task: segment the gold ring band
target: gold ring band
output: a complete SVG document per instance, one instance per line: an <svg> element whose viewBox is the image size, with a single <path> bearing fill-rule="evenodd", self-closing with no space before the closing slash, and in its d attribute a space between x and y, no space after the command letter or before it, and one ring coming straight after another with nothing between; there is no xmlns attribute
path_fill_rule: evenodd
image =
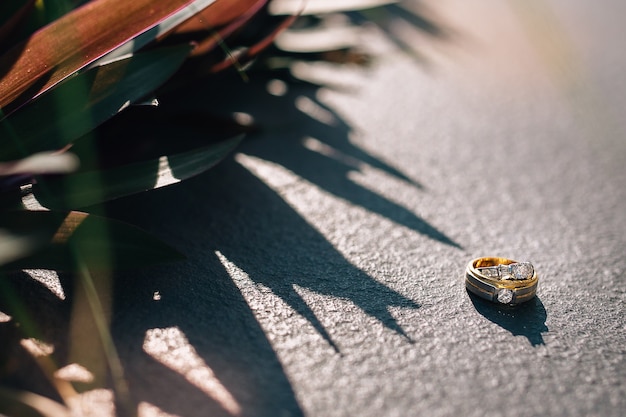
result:
<svg viewBox="0 0 626 417"><path fill-rule="evenodd" d="M532 264L499 257L482 257L472 260L466 267L466 287L468 291L480 297L491 301L509 305L519 304L529 300L536 295L538 277Z"/></svg>

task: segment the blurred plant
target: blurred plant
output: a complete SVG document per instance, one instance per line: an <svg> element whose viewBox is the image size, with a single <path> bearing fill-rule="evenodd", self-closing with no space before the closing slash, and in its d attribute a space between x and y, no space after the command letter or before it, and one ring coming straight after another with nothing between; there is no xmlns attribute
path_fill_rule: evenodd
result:
<svg viewBox="0 0 626 417"><path fill-rule="evenodd" d="M358 40L353 28L365 17L375 19L377 10L396 1L375 0L169 0L4 0L0 6L0 272L7 274L25 269L69 271L77 276L74 305L89 305L88 310L76 307L72 314L89 314L100 337L101 353L106 358L120 412L133 414L122 373L108 329L107 295L110 291L112 271L181 259L183 255L167 244L130 225L91 213L105 213L102 204L117 198L169 185L206 171L235 149L243 136L259 127L208 114L201 105L185 105L185 91L225 70L236 70L242 83L255 71L285 72L295 60L309 59L361 64L369 62L369 56L353 48ZM0 389L0 413L8 415L62 415L64 407L35 394ZM35 323L0 277L1 292L7 304L17 305L12 311L15 321L32 324L23 326L24 337L39 337ZM55 365L39 361L60 399L67 403L75 393L73 388L54 379ZM371 14L345 15L343 29L329 23L328 15L368 8ZM279 42L273 41L291 25L293 30ZM220 96L205 99L219 104Z"/></svg>
<svg viewBox="0 0 626 417"><path fill-rule="evenodd" d="M8 0L0 5L0 270L6 275L0 279L2 297L16 322L20 323L23 340L40 337L41 330L10 286L6 274L23 269L71 271L76 277L72 317L85 317L98 330L100 361L107 364L121 414L132 414L121 369L108 329L109 314L106 296L110 293L112 271L183 258L175 249L133 226L91 214L97 206L113 199L175 183L209 169L235 148L248 128L232 121L210 120L200 113L183 113L168 105L159 105L157 98L169 81L173 86L191 82L189 66L202 67L197 79L234 66L241 72L244 65L269 45L276 34L294 20L294 15L271 18L267 12L268 0L94 0L90 1ZM50 406L50 401L35 394L0 389L0 412L4 415L62 415L64 406ZM57 368L50 360L37 359L57 398L67 404L75 394L73 387L53 376ZM12 358L1 366L4 373Z"/></svg>
<svg viewBox="0 0 626 417"><path fill-rule="evenodd" d="M209 73L235 66L239 68L260 52L294 17L284 17L281 22L260 23L268 0L217 1L213 0L142 1L94 0L87 2L14 0L3 3L0 66L0 206L4 211L0 223L2 233L0 262L4 270L28 267L76 270L72 257L50 256L56 251L85 246L87 240L116 245L124 244L124 255L117 258L119 266L140 266L145 258L134 253L156 249L153 258L160 261L181 258L176 251L138 231L136 244L113 242L109 235L112 230L131 230L130 226L99 218L104 236L78 232L84 225L71 219L83 216L73 211L131 194L168 185L207 170L235 148L247 127L219 120L207 123L206 119L179 114L169 106L159 106L154 94L189 60L202 56L202 69ZM227 43L243 50L235 59ZM57 228L49 237L41 230ZM57 238L61 231L66 237L63 241ZM36 261L46 256L50 263ZM249 24L257 21L257 25L250 30ZM50 209L44 217L40 211Z"/></svg>

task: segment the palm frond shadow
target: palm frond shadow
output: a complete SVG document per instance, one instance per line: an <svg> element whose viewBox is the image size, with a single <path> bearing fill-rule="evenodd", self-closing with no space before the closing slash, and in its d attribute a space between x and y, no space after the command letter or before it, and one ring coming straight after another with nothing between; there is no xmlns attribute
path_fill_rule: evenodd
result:
<svg viewBox="0 0 626 417"><path fill-rule="evenodd" d="M171 190L163 190L163 194L174 193L166 198L190 208L178 215L167 215L160 210L158 219L137 211L140 206L135 203L130 207L124 202L122 216L128 216L131 208L145 228L154 228L155 224L166 226L169 238L193 258L200 256L203 263L208 255L214 263L215 251L219 252L245 272L253 282L264 285L310 322L313 326L335 350L339 350L320 320L294 288L298 287L308 289L316 293L349 300L390 329L410 340L389 311L389 307L419 308L418 304L380 283L345 259L329 242L268 186L235 161L229 160L214 168L209 175L199 177Z"/></svg>
<svg viewBox="0 0 626 417"><path fill-rule="evenodd" d="M334 13L302 16L294 23L292 31L296 33L303 31L325 32L319 28L331 27L356 30L347 33L357 33L360 26L373 26L381 33L386 41L407 56L413 59L424 69L429 69L434 62L423 48L427 42L429 48L460 40L460 34L440 17L431 6L415 1L399 1L373 7ZM287 51L277 46L269 48L273 57L286 58L286 60L318 60L345 63L369 64L374 57L364 50L359 40L352 47L347 46L355 40L343 39L343 48L334 49L334 40L330 37L317 38L312 35L320 49L316 51L300 51L290 42ZM328 49L323 48L324 43Z"/></svg>
<svg viewBox="0 0 626 417"><path fill-rule="evenodd" d="M266 184L234 160L227 160L210 172L179 185L144 195L126 197L107 206L110 215L150 230L189 255L188 263L116 275L112 330L136 406L145 401L166 412L179 415L232 415L221 403L180 372L167 366L144 350L147 332L156 329L178 329L188 340L195 353L232 395L241 407L241 415L272 416L302 416L303 412L277 355L245 298L216 255L217 250L247 274L252 282L266 287L309 322L322 339L337 352L341 352L341 337L334 336L336 329L320 316L323 305L311 306L296 289L303 288L321 295L347 300L387 328L409 341L414 342L390 312L393 307L418 309L419 303L382 284L354 265ZM163 97L162 103L181 109L187 106L224 114L234 111L250 113L266 129L244 144L242 152L280 165L325 191L419 233L439 243L459 248L459 244L410 210L350 181L347 175L364 163L424 191L420 183L350 141L351 127L315 97L319 86L303 83L279 96L268 95L265 85L273 79L256 72L248 84L234 82L228 74L217 76L201 88L178 96L179 102ZM26 308L45 332L37 336L57 347L54 354L55 361L61 366L67 363L72 294L61 302L28 277L18 277L18 290ZM0 338L3 342L0 382L53 397L55 391L40 375L33 373L36 363L19 346L25 333L10 322L0 324ZM298 109L297 102L303 97L333 116L333 123L321 121ZM333 150L330 154L317 152L304 145L302 138L315 138ZM217 96L212 110L204 99L206 95ZM0 303L0 311L11 311L10 306ZM159 301L152 296L157 290L160 295Z"/></svg>
<svg viewBox="0 0 626 417"><path fill-rule="evenodd" d="M65 349L67 345L65 336L68 331L68 324L71 311L70 304L61 300L48 289L24 273L0 274L0 311L11 316L12 320L0 324L0 338L2 345L0 352L0 385L31 392L50 397L57 401L61 400L35 358L25 348L22 344L22 339L35 338L58 347L55 351L53 356L55 361L61 362L67 353Z"/></svg>
<svg viewBox="0 0 626 417"><path fill-rule="evenodd" d="M202 261L117 275L115 285L112 332L123 366L135 411L143 403L147 403L167 413L192 416L196 415L233 416L232 410L225 406L219 390L208 390L180 369L169 367L144 348L148 332L157 329L177 329L190 343L175 351L178 340L165 340L171 355L178 355L179 366L200 361L233 398L240 410L239 415L275 416L280 415L297 417L303 414L282 368L263 331L230 277L216 258L204 257ZM32 338L55 348L50 355L51 363L60 368L70 364L72 339L70 323L74 298L72 288L75 280L70 276L61 276L62 287L66 290L66 300L61 300L41 284L25 274L13 274L0 277L0 310L14 319L0 324L0 385L35 393L62 403L61 397L41 366L40 360L25 348L23 341ZM79 392L100 388L114 388L111 380L106 385L82 383L76 385ZM99 338L95 329L81 328L82 337ZM152 295L157 288L164 297L156 302ZM96 356L95 360L105 363L107 358ZM194 352L196 358L186 356L190 350ZM80 363L89 369L94 363ZM0 400L0 412L4 405Z"/></svg>
<svg viewBox="0 0 626 417"><path fill-rule="evenodd" d="M237 82L234 74L228 74L186 95L176 98L180 101L176 106L200 106L206 94L221 96L218 107L204 107L211 112L225 115L235 111L248 113L263 129L246 144L245 153L278 164L328 192L441 243L457 248L461 246L437 228L408 209L350 180L348 174L366 164L385 172L389 175L413 185L417 189L424 190L423 186L394 167L354 144L349 140L352 129L334 112L316 98L320 86L303 82L293 85L282 95L276 96L267 92L267 85L276 79L261 73L254 73L248 83ZM299 108L302 99L331 116L332 120L320 120ZM306 138L313 138L329 149L330 153L313 150L306 146ZM242 103L238 98L247 93L255 99Z"/></svg>
<svg viewBox="0 0 626 417"><path fill-rule="evenodd" d="M442 21L431 12L427 6L422 3L412 2L409 8L406 3L401 1L369 10L347 12L346 15L353 25L373 24L385 34L385 38L408 56L412 58L426 68L430 67L431 61L427 55L422 52L420 48L415 46L414 41L415 36L400 35L394 28L399 24L405 24L421 37L427 37L429 41L447 42L458 36L453 29L444 25Z"/></svg>
<svg viewBox="0 0 626 417"><path fill-rule="evenodd" d="M295 286L308 289L322 295L327 295L351 301L369 315L377 319L387 327L410 340L389 311L389 307L419 308L418 304L383 285L345 259L325 238L261 181L240 166L232 164L227 174L232 178L238 178L245 188L234 192L240 192L260 204L246 207L249 212L244 217L243 230L257 229L252 233L237 236L227 233L216 242L216 247L231 261L249 274L251 280L269 288L308 320L325 339L337 350L336 346L315 314L295 290ZM234 182L227 192L237 188ZM271 209L271 216L266 212Z"/></svg>
<svg viewBox="0 0 626 417"><path fill-rule="evenodd" d="M290 384L279 361L266 336L244 298L215 255L207 252L192 257L188 263L150 270L117 279L115 311L112 328L135 403L147 402L168 413L179 415L196 415L231 416L233 411L226 408L218 390L208 394L183 371L171 368L144 349L148 332L157 329L175 329L186 338L197 359L187 358L193 362L198 360L203 363L238 404L242 416L253 415L264 416L285 415L297 417L303 415ZM153 293L159 291L160 300L154 300Z"/></svg>
<svg viewBox="0 0 626 417"><path fill-rule="evenodd" d="M319 318L321 306L314 309L296 292L296 286L316 293L348 300L392 331L413 342L389 311L390 307L419 308L417 303L380 283L345 259L334 247L269 187L233 159L224 162L208 173L174 187L163 188L152 194L121 199L109 207L109 214L132 221L160 235L187 253L190 260L185 264L158 268L129 276L119 276L116 281L116 301L113 331L136 402L146 401L168 412L184 415L191 403L192 409L212 410L213 415L227 415L220 405L206 396L198 389L139 349L148 331L155 328L178 328L185 335L197 353L242 406L242 415L272 416L277 415L303 415L298 402L271 345L246 301L218 258L217 251L247 274L250 280L267 288L306 320L336 352L341 352L341 347L330 334L336 331ZM160 301L154 301L151 294L159 291Z"/></svg>

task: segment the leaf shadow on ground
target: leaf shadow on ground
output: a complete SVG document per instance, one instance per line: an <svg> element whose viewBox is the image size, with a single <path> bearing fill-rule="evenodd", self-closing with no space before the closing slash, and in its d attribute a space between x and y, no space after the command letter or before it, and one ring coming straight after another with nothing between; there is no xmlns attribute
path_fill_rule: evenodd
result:
<svg viewBox="0 0 626 417"><path fill-rule="evenodd" d="M9 321L0 323L0 341L2 342L0 352L0 385L9 386L14 389L33 392L48 396L60 401L36 359L24 346L22 339L35 338L58 347L53 355L57 358L65 355L63 348L67 346L65 335L67 335L71 311L71 306L52 293L49 289L26 274L21 272L9 274L0 274L0 311L13 318Z"/></svg>
<svg viewBox="0 0 626 417"><path fill-rule="evenodd" d="M403 339L414 342L389 311L394 307L417 309L419 304L384 285L351 263L321 234L266 184L232 158L207 173L182 184L142 195L122 199L108 206L108 214L153 232L188 255L189 260L184 263L116 275L112 327L113 334L135 404L149 403L168 413L184 416L208 415L225 416L234 414L215 389L207 391L190 372L177 367L176 354L193 354L193 363L204 365L206 375L212 374L239 406L243 416L300 416L304 413L277 354L252 308L218 257L217 251L248 275L252 283L265 287L282 300L288 307L305 318L328 346L341 354L341 339L327 321L319 318L325 304L309 305L296 288L349 301ZM267 85L274 80L256 72L246 84L232 82L232 74L214 78L214 82L183 96L180 108L197 100L202 108L219 115L234 111L248 113L257 121L273 127L248 140L241 149L244 153L279 165L327 192L421 234L433 243L459 248L459 244L412 211L352 182L347 175L365 163L424 192L425 186L350 141L351 127L317 98L318 86L303 83L281 95L268 94ZM67 343L69 313L72 296L61 302L53 297L32 299L27 296L38 283L29 280L22 294L32 302L33 316L48 330L43 338L58 347ZM164 352L172 355L164 362L146 350L146 342L151 331L173 329L188 342L162 340ZM29 376L31 367L18 367L12 381L19 381L24 389L46 393L44 385L36 389L38 377ZM6 353L19 350L20 332L2 322L0 329L8 329ZM301 108L302 99L333 118L331 123L320 120ZM305 145L304 138L314 138L331 152L321 152ZM206 95L220 98L215 109L206 109ZM260 96L262 100L246 102L241 98ZM64 349L55 353L63 365Z"/></svg>
<svg viewBox="0 0 626 417"><path fill-rule="evenodd" d="M385 34L385 38L405 54L413 59L425 69L429 69L433 64L427 54L423 54L420 47L416 47L416 41L424 38L431 44L437 42L448 42L453 39L458 40L459 35L455 30L444 23L431 9L425 2L417 2L402 1L367 10L353 11L345 14L354 25L373 24ZM407 34L405 30L398 29L401 25L411 28L411 34Z"/></svg>
<svg viewBox="0 0 626 417"><path fill-rule="evenodd" d="M146 195L123 199L108 207L108 214L152 231L188 255L189 262L119 279L114 327L115 335L135 395L169 412L184 413L176 407L207 407L202 393L191 386L165 396L169 386L179 386L182 377L139 350L148 331L157 328L177 328L185 335L196 352L243 407L245 415L298 415L302 412L275 352L241 292L220 261L217 251L245 273L252 283L268 289L285 303L286 307L270 307L292 309L305 319L334 351L341 354L341 346L332 334L336 331L318 316L324 313L324 303L311 305L298 292L298 288L348 301L410 343L414 342L389 311L392 307L419 309L419 304L384 285L351 263L323 236L270 187L232 157L205 174L177 186L165 188ZM304 136L322 137L330 146L352 159L358 159L398 177L403 174L348 141L349 127L343 123L329 126L303 114L286 112L303 93L312 101L316 88L304 83L298 95L284 98L283 105L267 104L258 107L289 122L281 130L257 134L241 146L241 152L277 163L334 195L386 217L441 244L457 247L450 239L405 208L349 181L346 174L355 167L303 147L300 138ZM261 86L246 84L247 88L265 88L267 80L262 79ZM211 411L220 416L219 403ZM151 299L158 290L160 301ZM182 401L189 389L193 395Z"/></svg>
<svg viewBox="0 0 626 417"><path fill-rule="evenodd" d="M242 406L244 415L302 415L300 408L275 352L241 292L218 258L217 251L247 274L253 284L262 284L290 307L270 306L278 316L291 308L304 317L335 351L341 350L318 316L325 305L315 305L316 313L294 288L301 287L319 294L341 298L350 301L401 337L410 340L390 312L389 307L419 308L418 304L380 283L350 263L322 236L269 187L233 160L228 160L201 177L190 180L178 187L167 188L140 198L125 200L115 208L121 215L157 232L189 255L189 261L182 265L174 265L119 279L114 327L115 335L135 395L166 411L187 415L179 407L185 408L194 402L205 410L202 393L192 387L172 391L171 386L181 387L182 377L160 365L139 349L150 329L176 327L185 335L197 353ZM151 299L156 290L160 294L158 302ZM220 415L219 407L213 408L214 415Z"/></svg>
<svg viewBox="0 0 626 417"><path fill-rule="evenodd" d="M112 333L130 390L130 397L136 411L146 404L170 415L188 416L303 416L302 412L276 355L246 302L230 277L216 258L204 257L181 264L116 275L114 301L112 308ZM62 301L43 285L23 273L0 276L0 311L13 317L9 322L0 322L0 385L38 394L63 402L43 370L42 363L55 364L59 369L72 363L72 314L74 278L64 274L60 278L67 297ZM79 392L116 386L111 379L105 382L101 379L95 383L81 382L75 384ZM50 346L50 362L42 362L24 340L37 340L34 346ZM96 328L79 328L81 346L86 339L99 339ZM175 336L158 338L151 348L146 348L149 333L155 331ZM99 363L79 363L91 371L105 363L104 356L91 357ZM89 412L97 411L85 399ZM7 406L0 401L0 413ZM163 297L155 300L155 290ZM118 411L119 416L128 415Z"/></svg>
<svg viewBox="0 0 626 417"><path fill-rule="evenodd" d="M148 403L168 413L184 416L206 415L225 416L234 414L223 401L197 382L187 369L176 369L177 363L171 356L191 351L194 363L204 366L205 374L212 374L241 410L241 415L270 416L300 416L303 412L278 357L253 311L218 257L217 251L247 274L252 282L268 288L290 308L306 319L328 346L341 354L341 345L331 335L335 330L320 319L325 304L310 306L295 288L303 288L319 294L347 300L405 340L413 342L390 312L392 307L419 308L418 303L385 286L347 260L312 226L272 189L232 157L205 174L175 186L119 200L107 206L108 214L153 232L188 255L188 262L115 275L115 283L112 331L131 390L131 396L136 405ZM297 151L266 135L246 142L241 150L250 155L263 155L262 148L268 147L281 157L279 161L307 175L338 195L385 214L406 210L369 191L348 183L343 177L350 168L304 149ZM59 366L67 365L68 325L72 301L71 282L63 282L68 297L64 302L52 295L34 298L31 294L48 291L29 277L21 277L21 297L39 325L47 330L42 340L60 348L54 354ZM19 364L4 382L50 396L50 385L30 372L37 365L20 346L21 333L9 323L0 323L0 328L9 329L3 351L13 358L16 351L22 352ZM185 337L187 345L175 340L162 340L166 356L169 349L170 359L160 360L145 349L148 333L168 329ZM359 149L346 141L341 151L357 153ZM347 130L339 128L334 133L344 140ZM323 178L315 178L317 168L326 172ZM321 127L326 135L332 134L333 127ZM293 138L293 132L285 131L278 136ZM334 189L333 176L344 185ZM417 220L418 230L423 231L422 220ZM344 186L355 195L345 194Z"/></svg>
<svg viewBox="0 0 626 417"><path fill-rule="evenodd" d="M250 81L246 83L237 80L238 74L226 74L214 78L211 83L196 89L183 96L177 106L203 107L206 95L214 95L221 98L214 106L204 105L206 109L212 113L226 116L236 112L244 114L263 127L263 131L251 139L245 149L245 153L279 165L327 192L426 236L435 241L460 249L461 245L411 210L368 189L351 180L348 175L364 166L370 166L408 184L419 190L425 191L422 185L385 161L353 143L350 137L354 130L339 115L319 100L318 93L321 86L301 81L290 85L277 77L275 72L268 73L256 72L250 75ZM282 83L286 89L278 95L271 93L271 84ZM241 96L253 97L254 99L242 102ZM294 80L288 75L283 74L290 82Z"/></svg>
<svg viewBox="0 0 626 417"><path fill-rule="evenodd" d="M161 268L130 276L117 287L113 332L133 398L138 403L146 402L168 413L184 416L227 416L234 415L232 403L242 416L302 416L302 412L280 362L266 336L239 290L214 254L207 254L192 256L187 264ZM186 338L186 343L172 339L162 338L158 342L167 346L161 359L146 346L149 333L155 331L172 332ZM159 294L158 300L154 299L155 292ZM204 377L194 377L194 372Z"/></svg>

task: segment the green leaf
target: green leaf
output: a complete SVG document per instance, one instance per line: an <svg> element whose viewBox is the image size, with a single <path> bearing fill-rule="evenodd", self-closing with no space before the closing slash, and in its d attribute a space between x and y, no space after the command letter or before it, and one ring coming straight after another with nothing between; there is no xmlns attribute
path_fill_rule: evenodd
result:
<svg viewBox="0 0 626 417"><path fill-rule="evenodd" d="M169 141L176 146L167 146L159 148L163 151L159 156L105 169L77 173L41 181L32 188L38 201L46 207L53 208L75 208L84 207L172 184L204 172L212 167L236 148L242 137L237 137L199 147L196 141L182 135L174 141ZM151 146L144 141L144 145Z"/></svg>
<svg viewBox="0 0 626 417"><path fill-rule="evenodd" d="M69 417L71 414L69 409L62 405L50 399L31 392L21 391L5 388L0 388L0 415L27 417Z"/></svg>
<svg viewBox="0 0 626 417"><path fill-rule="evenodd" d="M0 219L0 229L11 235L18 236L36 236L39 249L33 251L27 256L0 266L0 270L43 269L70 271L78 269L81 264L93 270L112 270L143 267L147 265L184 259L179 252L138 228L124 223L76 211L65 212L43 211L17 211L3 213Z"/></svg>
<svg viewBox="0 0 626 417"><path fill-rule="evenodd" d="M5 161L22 157L39 151L59 149L88 132L117 113L123 106L136 101L154 90L170 77L181 65L191 49L191 45L179 45L142 53L89 70L66 81L28 105L15 112L0 122L0 159Z"/></svg>

